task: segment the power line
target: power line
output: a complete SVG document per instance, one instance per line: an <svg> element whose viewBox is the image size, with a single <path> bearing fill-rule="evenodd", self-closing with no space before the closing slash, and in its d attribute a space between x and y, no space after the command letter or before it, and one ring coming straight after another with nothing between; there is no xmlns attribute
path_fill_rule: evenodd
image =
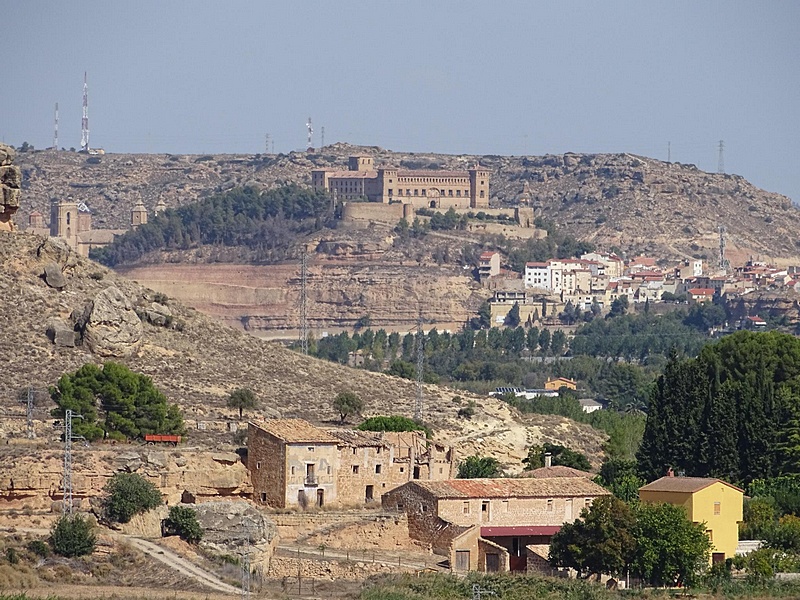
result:
<svg viewBox="0 0 800 600"><path fill-rule="evenodd" d="M73 438L72 431L72 418L78 418L83 419L82 415L73 413L72 409L67 409L65 412L64 431L64 449L65 447L64 460L63 491L62 512L65 515L73 515L72 471L72 442ZM75 439L83 439L81 435Z"/></svg>

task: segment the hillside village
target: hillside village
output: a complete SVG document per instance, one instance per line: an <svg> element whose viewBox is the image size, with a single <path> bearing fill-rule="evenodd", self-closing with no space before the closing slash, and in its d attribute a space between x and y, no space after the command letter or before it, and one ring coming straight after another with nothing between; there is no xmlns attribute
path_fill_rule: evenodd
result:
<svg viewBox="0 0 800 600"><path fill-rule="evenodd" d="M8 542L15 556L61 523L88 522L100 531L99 544L110 554L123 542L174 569L181 560L194 565L194 583L229 595L239 591L224 574L226 561L242 566L241 590L256 577L268 592L318 581L355 581L392 573L507 573L596 579L613 587L688 584L700 571L751 572L750 552L771 551L775 531L791 523L774 508L774 521L759 524L745 515L744 485L774 494L745 450L725 463L726 456L666 456L665 447L679 449L672 436L690 428L680 421L656 430L661 409L669 413L669 391L653 392L648 415L632 415L647 425L641 451L634 449L623 459L610 453L607 436L588 424L550 414L525 414L504 400L400 377L334 365L227 328L158 292L147 289L85 258L90 221L76 202L55 201L49 228L34 211L28 231L1 231L2 293L9 324L3 350L8 359L9 389L26 393L4 400L0 476L0 527L29 536ZM491 296L491 326L505 323L516 306L519 321L533 327L571 308L608 313L614 305L701 304L768 291L795 291L797 269L752 262L732 269L721 255L719 269L700 259L680 261L641 256L625 260L617 253L597 251L525 264L524 273L514 273L498 251L483 251L475 267L479 283ZM74 406L65 400L85 365L98 365L86 371L99 379L118 372L164 391L161 397L134 391L129 415L119 407L125 392L100 388L74 401L88 402L72 436ZM595 514L619 520L619 535L632 536L615 561L587 558L575 550L588 542ZM124 479L155 488L158 501L124 521L109 518L109 486ZM436 193L406 193L415 210L442 212L480 208L482 195L473 190L465 207L438 181L423 181L436 187ZM691 545L660 550L691 558L667 573L644 561L649 548L676 532L689 537ZM793 485L793 451L785 442L793 432L777 413L770 415L783 440L769 454L771 472ZM767 321L748 310L731 328L749 329L771 338L762 348L791 354L800 350L766 332ZM528 206L497 209L504 226L525 230L523 238L542 238ZM712 413L701 423L716 435L725 430L715 420L735 414L747 421L751 388L741 389L730 415ZM552 377L536 397L568 400L577 383L568 377ZM356 190L323 173L319 180L357 197L368 190L364 175ZM403 429L369 429L369 419L405 418ZM174 515L188 515L202 532L186 538ZM143 419L145 399L164 403L160 418ZM237 405L230 400L244 387L262 402ZM369 211L369 222L396 218L394 207ZM130 217L133 229L146 226L148 214L136 205ZM611 410L584 401L580 411L602 417ZM346 391L360 400L353 406L335 405ZM13 167L14 150L2 147L4 167ZM777 385L796 376L789 361ZM666 371L692 367L671 357ZM393 207L389 188L376 206ZM463 191L460 175L449 173L455 190ZM730 336L730 344L750 344L752 338ZM41 562L41 572L55 572L55 563ZM777 394L782 400L792 393L788 384ZM727 482L722 464L738 477ZM26 418L16 415L25 402Z"/></svg>

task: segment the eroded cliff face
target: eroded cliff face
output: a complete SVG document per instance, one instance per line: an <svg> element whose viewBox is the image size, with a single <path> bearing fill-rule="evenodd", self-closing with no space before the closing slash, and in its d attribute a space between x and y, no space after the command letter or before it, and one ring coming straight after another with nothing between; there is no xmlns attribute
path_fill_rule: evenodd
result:
<svg viewBox="0 0 800 600"><path fill-rule="evenodd" d="M361 317L369 317L373 327L405 331L414 328L421 310L426 323L443 329L458 329L473 315L486 295L472 278L470 272L461 268L373 263L343 260L335 263L319 260L309 266L307 280L309 325L316 335L339 328L351 329ZM286 335L299 327L300 303L300 272L297 264L260 266L215 264L204 265L162 264L120 270L124 275L216 318L227 324L259 336Z"/></svg>
<svg viewBox="0 0 800 600"><path fill-rule="evenodd" d="M234 452L203 452L196 450L166 449L152 446L121 445L104 449L86 448L75 444L73 452L73 493L77 507L88 508L91 500L100 497L108 480L117 472L130 472L140 474L156 486L170 505L181 501L202 502L206 500L245 497L252 493L247 469ZM63 454L54 445L30 444L21 439L0 448L0 508L5 509L47 509L63 498Z"/></svg>
<svg viewBox="0 0 800 600"><path fill-rule="evenodd" d="M15 157L15 153L14 149L4 144L0 144L0 231L14 231L15 227L12 217L20 207L20 189L22 179L20 169L12 164Z"/></svg>

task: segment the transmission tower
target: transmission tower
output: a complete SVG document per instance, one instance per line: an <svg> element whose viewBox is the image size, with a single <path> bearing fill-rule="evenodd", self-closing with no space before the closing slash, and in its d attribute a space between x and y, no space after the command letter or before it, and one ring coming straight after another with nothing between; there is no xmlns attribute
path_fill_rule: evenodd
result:
<svg viewBox="0 0 800 600"><path fill-rule="evenodd" d="M324 148L325 144L325 128L323 125L321 128L321 142L320 147L323 148Z"/></svg>
<svg viewBox="0 0 800 600"><path fill-rule="evenodd" d="M418 422L422 422L423 414L423 385L424 351L423 322L422 314L420 313L417 324L416 349L417 354L416 369L416 398L414 414L414 420Z"/></svg>
<svg viewBox="0 0 800 600"><path fill-rule="evenodd" d="M64 444L65 448L64 461L63 491L62 512L66 515L73 515L72 479L72 442L73 438L72 431L72 418L83 418L83 416L78 414L73 414L72 410L68 409L65 411L64 434Z"/></svg>
<svg viewBox="0 0 800 600"><path fill-rule="evenodd" d="M265 153L269 154L270 152L270 134L268 133L266 134L265 135Z"/></svg>
<svg viewBox="0 0 800 600"><path fill-rule="evenodd" d="M58 151L58 131L59 111L58 104L56 101L55 105L54 118L54 125L53 148Z"/></svg>
<svg viewBox="0 0 800 600"><path fill-rule="evenodd" d="M242 600L249 600L250 596L251 578L250 555L250 531L246 524L244 527L245 533L245 539L242 552L241 565L241 596Z"/></svg>
<svg viewBox="0 0 800 600"><path fill-rule="evenodd" d="M84 76L83 99L82 133L81 138L81 149L87 152L89 151L89 129L88 106L88 92L87 73L85 72Z"/></svg>
<svg viewBox="0 0 800 600"><path fill-rule="evenodd" d="M308 355L308 341L307 298L307 248L303 244L301 262L301 288L300 311L300 337L301 351L304 355Z"/></svg>
<svg viewBox="0 0 800 600"><path fill-rule="evenodd" d="M725 257L726 239L725 237L726 233L726 227L722 225L718 227L719 239L719 246L718 267L721 269L727 270L728 265L728 261Z"/></svg>
<svg viewBox="0 0 800 600"><path fill-rule="evenodd" d="M311 117L309 117L307 123L307 149L309 150L313 149L313 129L312 124Z"/></svg>
<svg viewBox="0 0 800 600"><path fill-rule="evenodd" d="M720 139L718 149L718 174L725 174L724 157L723 153L724 147L724 141Z"/></svg>

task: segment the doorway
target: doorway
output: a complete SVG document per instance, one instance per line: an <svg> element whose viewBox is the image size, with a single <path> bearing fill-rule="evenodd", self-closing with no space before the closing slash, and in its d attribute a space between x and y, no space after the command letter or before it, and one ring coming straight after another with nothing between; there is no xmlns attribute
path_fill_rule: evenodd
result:
<svg viewBox="0 0 800 600"><path fill-rule="evenodd" d="M366 502L372 502L374 499L374 486L372 485L367 485L365 489L365 498Z"/></svg>
<svg viewBox="0 0 800 600"><path fill-rule="evenodd" d="M498 572L500 569L500 559L499 554L495 553L486 553L486 572Z"/></svg>
<svg viewBox="0 0 800 600"><path fill-rule="evenodd" d="M324 504L324 490L322 489L317 489L317 495L316 493L317 499L317 507L322 507Z"/></svg>
<svg viewBox="0 0 800 600"><path fill-rule="evenodd" d="M457 571L469 571L470 567L470 550L456 550L456 563L455 567Z"/></svg>
<svg viewBox="0 0 800 600"><path fill-rule="evenodd" d="M414 466L413 471L413 479L420 479L420 467L418 466Z"/></svg>

